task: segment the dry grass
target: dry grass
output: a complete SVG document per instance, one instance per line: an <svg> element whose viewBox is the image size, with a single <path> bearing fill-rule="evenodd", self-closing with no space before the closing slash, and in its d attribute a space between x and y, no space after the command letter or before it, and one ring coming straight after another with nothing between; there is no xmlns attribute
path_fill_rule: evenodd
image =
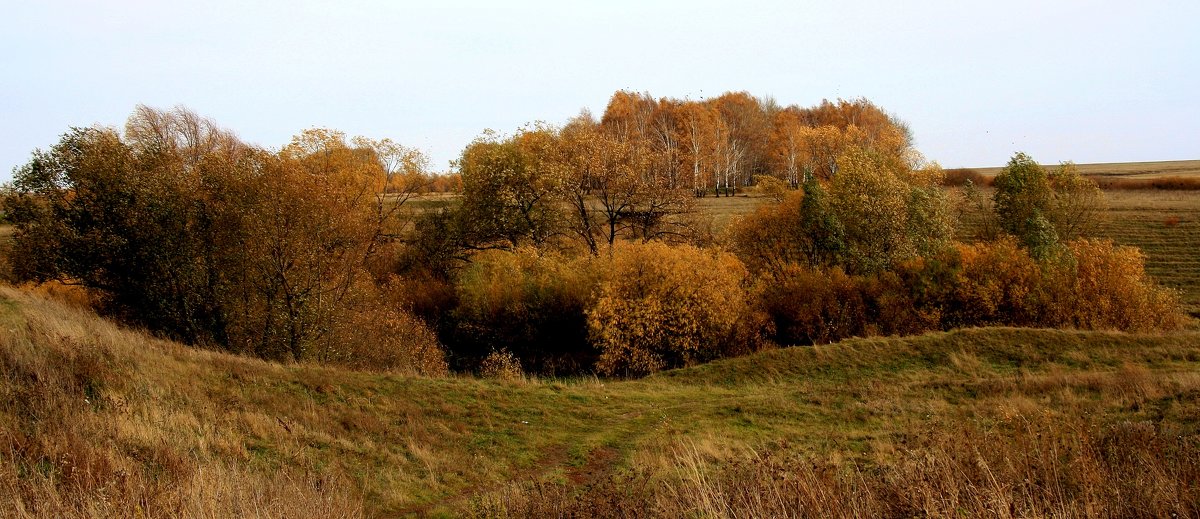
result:
<svg viewBox="0 0 1200 519"><path fill-rule="evenodd" d="M263 517L361 517L361 498L342 471L290 464L268 471L254 463L254 455L241 440L222 433L221 426L232 418L194 382L204 378L188 360L233 362L253 372L268 367L255 361L222 359L126 331L70 308L3 288L3 314L0 335L0 437L0 508L17 517L223 517L252 515Z"/></svg>
<svg viewBox="0 0 1200 519"><path fill-rule="evenodd" d="M1126 178L1092 177L1097 183L1101 189L1108 190L1200 190L1200 176L1194 177L1170 176L1172 177L1140 178Z"/></svg>
<svg viewBox="0 0 1200 519"><path fill-rule="evenodd" d="M1078 343L1065 332L1013 331L1009 334L980 330L959 333L953 342L962 349L946 349L942 333L914 339L857 341L806 350L786 350L755 358L733 360L667 374L666 378L681 384L723 381L750 393L760 383L775 389L778 399L808 398L828 409L851 408L844 426L855 432L834 435L833 445L822 444L823 434L773 435L760 446L733 448L712 437L675 437L619 475L583 486L565 482L528 481L475 500L475 514L492 517L950 517L1200 517L1200 406L1200 378L1196 371L1195 335L1182 340L1186 347L1157 349L1146 338L1104 333ZM789 392L791 383L828 377L838 381L848 400L833 396L837 386L816 382L799 395ZM869 378L854 367L877 368Z"/></svg>
<svg viewBox="0 0 1200 519"><path fill-rule="evenodd" d="M909 338L856 340L821 347L778 350L669 372L638 381L525 379L511 382L460 378L415 378L273 363L181 347L108 324L81 310L7 288L0 291L0 507L16 517L180 516L347 517L439 514L680 516L942 514L1008 503L1014 515L1087 514L1090 506L1136 506L1195 515L1197 425L1200 421L1200 333L1158 335L1006 329L967 330Z"/></svg>

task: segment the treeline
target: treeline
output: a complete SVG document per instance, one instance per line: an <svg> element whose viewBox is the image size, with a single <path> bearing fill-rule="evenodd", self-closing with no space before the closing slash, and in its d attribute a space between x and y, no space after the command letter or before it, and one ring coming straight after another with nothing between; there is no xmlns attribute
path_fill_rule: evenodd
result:
<svg viewBox="0 0 1200 519"><path fill-rule="evenodd" d="M911 133L905 124L865 99L825 101L814 107L780 106L772 98L756 98L744 92L730 92L709 100L695 101L664 98L656 100L649 95L621 91L614 94L598 126L609 136L644 148L651 157L648 168L670 188L689 187L698 197L708 193L728 195L738 189L752 185L758 176L774 176L796 189L806 175L828 180L837 173L837 158L847 149L853 147L877 149L898 155L911 152Z"/></svg>
<svg viewBox="0 0 1200 519"><path fill-rule="evenodd" d="M1013 158L989 198L970 188L962 201L943 190L944 172L914 151L905 126L867 101L824 103L814 108L785 107L738 92L700 103L618 92L599 121L585 113L561 126L533 125L506 136L488 132L466 147L456 165L461 185L461 203L415 212L409 202L430 188L423 155L387 140L349 139L334 130L308 130L278 152L255 148L189 112L138 109L123 132L104 128L72 129L53 149L36 152L4 195L5 211L16 227L10 263L15 280L72 282L89 288L108 314L185 341L280 359L311 359L371 368L436 373L451 369L505 376L527 372L638 375L777 345L813 344L857 335L890 334L994 324L1139 330L1177 328L1182 319L1174 296L1146 278L1139 251L1085 238L1103 202L1098 188L1068 165L1048 171L1023 154ZM695 205L697 195L732 192L756 181L774 200L719 234ZM958 204L981 205L983 240L970 246L953 240Z"/></svg>

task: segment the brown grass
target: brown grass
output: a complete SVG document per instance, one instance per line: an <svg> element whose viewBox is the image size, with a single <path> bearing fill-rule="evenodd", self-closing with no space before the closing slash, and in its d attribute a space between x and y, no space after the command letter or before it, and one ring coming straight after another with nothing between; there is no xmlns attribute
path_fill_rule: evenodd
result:
<svg viewBox="0 0 1200 519"><path fill-rule="evenodd" d="M1178 176L1147 178L1117 178L1101 176L1088 176L1096 181L1100 188L1106 190L1200 190L1200 177L1184 177Z"/></svg>
<svg viewBox="0 0 1200 519"><path fill-rule="evenodd" d="M292 463L267 470L255 466L253 450L234 438L214 433L220 410L197 399L189 410L165 406L160 402L195 396L184 389L194 378L175 371L180 365L158 366L174 383L157 386L154 377L132 378L126 370L141 363L148 353L164 351L182 355L181 348L103 323L76 310L1 288L4 333L0 333L0 460L0 507L11 517L361 517L361 497L340 470ZM275 426L264 416L253 423ZM22 307L20 320L14 315L16 303Z"/></svg>
<svg viewBox="0 0 1200 519"><path fill-rule="evenodd" d="M6 288L0 290L0 511L14 517L333 517L418 515L651 516L957 515L957 511L1011 515L1197 515L1196 443L1200 421L1200 336L1197 332L1157 335L993 328L901 338L858 339L820 347L783 349L664 373L639 381L482 380L471 378L422 378L268 362L191 349L108 324L81 310Z"/></svg>
<svg viewBox="0 0 1200 519"><path fill-rule="evenodd" d="M930 415L928 422L875 447L874 459L809 454L784 441L756 449L724 453L703 442L679 440L654 463L645 463L610 479L580 488L563 483L527 482L477 500L474 513L490 517L947 517L1200 517L1200 439L1194 426L1146 420L1111 420L1095 414L1088 395L1117 402L1131 410L1153 405L1157 401L1196 401L1200 380L1193 372L1160 378L1142 366L1127 364L1109 373L1072 373L1056 367L1044 374L1023 373L1008 380L976 380L972 390L994 400L968 419ZM1038 402L1053 399L1074 408L1065 413Z"/></svg>

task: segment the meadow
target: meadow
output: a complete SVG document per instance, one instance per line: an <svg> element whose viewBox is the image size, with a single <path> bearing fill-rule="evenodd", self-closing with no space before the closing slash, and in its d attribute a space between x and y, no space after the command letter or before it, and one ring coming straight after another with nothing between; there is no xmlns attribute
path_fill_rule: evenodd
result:
<svg viewBox="0 0 1200 519"><path fill-rule="evenodd" d="M0 505L15 517L93 517L630 516L703 517L873 515L1119 516L1136 515L1195 517L1200 513L1200 336L1195 331L1156 335L998 328L965 330L903 338L858 339L825 346L784 349L663 373L642 380L421 378L352 371L303 363L281 364L185 347L112 325L82 310L6 288L0 294Z"/></svg>

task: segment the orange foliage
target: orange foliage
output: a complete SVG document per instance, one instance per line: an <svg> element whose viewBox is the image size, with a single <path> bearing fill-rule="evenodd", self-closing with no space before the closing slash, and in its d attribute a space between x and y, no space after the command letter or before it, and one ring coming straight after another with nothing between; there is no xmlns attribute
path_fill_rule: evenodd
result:
<svg viewBox="0 0 1200 519"><path fill-rule="evenodd" d="M1174 329L1182 325L1183 318L1180 312L1177 295L1168 289L1157 286L1144 272L1144 256L1138 248L1118 246L1107 240L1082 239L1067 244L1074 263L1071 297L1058 300L1068 308L1069 321L1065 324L1086 329L1111 329L1136 331Z"/></svg>
<svg viewBox="0 0 1200 519"><path fill-rule="evenodd" d="M792 264L786 267L776 275L762 279L757 290L757 301L761 308L769 317L773 326L776 342L783 345L812 344L823 344L854 336L867 335L872 332L868 317L868 305L863 295L861 280L847 275L839 268L823 271Z"/></svg>
<svg viewBox="0 0 1200 519"><path fill-rule="evenodd" d="M686 245L673 247L653 241L645 244L621 244L614 248L608 260L597 298L586 313L591 341L602 351L596 369L605 374L640 375L720 357L730 350L734 338L747 339L746 335L739 335L739 324L748 311L743 283L747 273L740 261L728 253L706 251Z"/></svg>

